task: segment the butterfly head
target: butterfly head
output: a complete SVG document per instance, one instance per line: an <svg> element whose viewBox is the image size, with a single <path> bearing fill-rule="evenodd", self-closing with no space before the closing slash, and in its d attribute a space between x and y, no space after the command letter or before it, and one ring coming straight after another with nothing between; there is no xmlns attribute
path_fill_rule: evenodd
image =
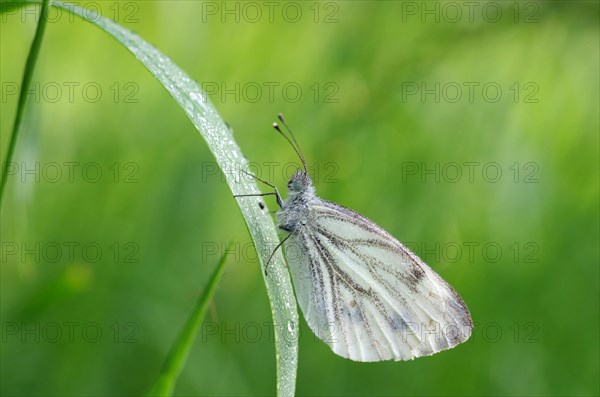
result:
<svg viewBox="0 0 600 397"><path fill-rule="evenodd" d="M305 170L301 169L301 170L296 171L289 181L287 186L290 192L301 192L305 191L311 187L312 183L311 179L307 174Z"/></svg>

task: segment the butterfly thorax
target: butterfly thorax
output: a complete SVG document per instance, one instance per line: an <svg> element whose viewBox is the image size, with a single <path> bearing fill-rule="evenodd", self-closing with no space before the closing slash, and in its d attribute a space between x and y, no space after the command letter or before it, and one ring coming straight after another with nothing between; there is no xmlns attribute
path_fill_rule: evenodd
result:
<svg viewBox="0 0 600 397"><path fill-rule="evenodd" d="M305 224L309 214L309 203L316 199L315 192L311 179L304 170L298 170L292 177L288 183L288 196L284 201L281 209L277 214L278 223L280 228L293 233Z"/></svg>

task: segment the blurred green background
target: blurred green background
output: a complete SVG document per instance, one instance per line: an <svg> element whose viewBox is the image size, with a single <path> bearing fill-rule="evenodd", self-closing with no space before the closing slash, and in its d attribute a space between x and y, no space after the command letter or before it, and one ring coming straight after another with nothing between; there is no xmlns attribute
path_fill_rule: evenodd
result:
<svg viewBox="0 0 600 397"><path fill-rule="evenodd" d="M364 213L412 248L459 291L470 309L476 326L471 340L450 351L409 362L357 363L335 356L302 322L297 395L537 395L599 395L599 36L598 2L325 2L321 3L160 1L108 2L80 3L132 29L161 50L212 93L210 97L258 174L284 187L297 159L290 146L269 127L282 111L296 134L311 168L319 195ZM7 396L92 396L141 394L153 383L168 350L229 240L235 241L222 282L176 389L176 395L269 395L275 392L275 356L268 299L255 253L240 212L200 135L164 89L120 44L92 25L55 10L48 24L2 209L1 316L1 393ZM4 157L16 108L18 87L36 23L37 7L1 14L1 152Z"/></svg>

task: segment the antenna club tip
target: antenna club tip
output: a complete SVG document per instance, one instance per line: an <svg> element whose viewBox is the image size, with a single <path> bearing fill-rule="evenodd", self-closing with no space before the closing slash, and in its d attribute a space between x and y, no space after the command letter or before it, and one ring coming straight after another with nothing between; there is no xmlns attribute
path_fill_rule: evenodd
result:
<svg viewBox="0 0 600 397"><path fill-rule="evenodd" d="M278 117L283 123L284 121L284 117L282 113L278 113Z"/></svg>
<svg viewBox="0 0 600 397"><path fill-rule="evenodd" d="M273 122L272 126L274 127L272 128L279 129L279 127L278 123L274 122Z"/></svg>

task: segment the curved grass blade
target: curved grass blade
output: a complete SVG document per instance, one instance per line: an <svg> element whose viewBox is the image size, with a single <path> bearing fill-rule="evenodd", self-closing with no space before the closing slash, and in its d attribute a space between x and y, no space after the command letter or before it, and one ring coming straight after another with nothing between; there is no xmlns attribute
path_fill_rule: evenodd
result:
<svg viewBox="0 0 600 397"><path fill-rule="evenodd" d="M200 297L193 311L190 315L187 322L175 341L159 375L155 383L148 393L147 396L172 396L176 381L187 359L189 353L199 329L208 309L208 305L216 291L216 287L223 273L226 260L234 242L230 242L209 280L206 288Z"/></svg>
<svg viewBox="0 0 600 397"><path fill-rule="evenodd" d="M134 33L112 21L85 9L67 3L51 1L50 5L64 9L98 26L120 42L141 61L150 72L159 80L183 109L207 143L221 170L241 170L248 169L248 163L234 139L231 132L197 83L193 80L167 57ZM273 316L276 353L277 381L277 396L294 396L297 367L298 347L298 320L297 307L290 278L280 249L271 260L267 277L261 269L265 282ZM274 223L268 212L261 210L256 201L240 199L237 202L248 227L263 268L276 245L279 241ZM255 194L260 193L255 181L247 176L224 172L228 185L234 195Z"/></svg>

